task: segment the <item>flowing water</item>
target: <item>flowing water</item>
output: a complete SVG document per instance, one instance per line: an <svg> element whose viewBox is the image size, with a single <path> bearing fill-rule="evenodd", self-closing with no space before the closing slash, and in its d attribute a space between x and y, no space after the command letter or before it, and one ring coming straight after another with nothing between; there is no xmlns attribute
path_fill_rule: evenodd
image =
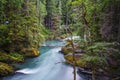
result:
<svg viewBox="0 0 120 80"><path fill-rule="evenodd" d="M70 66L63 63L61 62L65 62L64 56L59 52L61 49L61 47L59 47L64 45L64 42L62 41L48 41L43 44L44 46L39 49L41 53L41 55L39 57L30 59L27 59L25 63L23 63L20 65L15 65L21 69L17 71L16 70L16 74L12 76L4 77L3 80L73 80L73 68ZM78 75L77 73L77 80L88 80L82 75ZM51 46L59 46L57 47L49 47Z"/></svg>

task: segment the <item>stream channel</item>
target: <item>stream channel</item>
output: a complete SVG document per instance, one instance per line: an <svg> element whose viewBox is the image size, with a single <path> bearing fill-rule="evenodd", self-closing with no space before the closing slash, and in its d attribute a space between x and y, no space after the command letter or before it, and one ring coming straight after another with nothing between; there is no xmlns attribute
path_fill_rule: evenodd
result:
<svg viewBox="0 0 120 80"><path fill-rule="evenodd" d="M61 46L64 46L65 44L65 42L63 41L59 41L54 40L50 41L46 41L43 45L43 46L39 48L40 52L41 55L39 57L35 58L31 58L26 60L25 63L15 65L21 70L17 70L15 74L16 75L4 77L3 80L74 80L73 77L74 77L73 73L73 69L72 66L68 65L64 63L61 62L65 62L64 55L59 52L61 50ZM77 72L76 78L77 76L77 80L89 80L82 74L78 74Z"/></svg>

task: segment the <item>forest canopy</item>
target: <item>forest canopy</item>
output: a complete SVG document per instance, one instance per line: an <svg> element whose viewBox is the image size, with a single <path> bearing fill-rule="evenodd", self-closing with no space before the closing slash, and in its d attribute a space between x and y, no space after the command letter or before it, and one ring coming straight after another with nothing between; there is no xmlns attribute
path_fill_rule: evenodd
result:
<svg viewBox="0 0 120 80"><path fill-rule="evenodd" d="M27 57L36 57L40 55L39 51L38 50L42 43L46 41L47 40L59 40L64 39L67 37L73 36L77 36L81 37L77 40L73 41L68 40L67 39L68 43L62 50L64 50L65 59L69 61L76 60L73 58L69 57L68 53L75 52L74 49L81 49L77 51L79 52L82 49L85 54L82 58L80 58L75 62L78 62L77 66L81 67L81 63L85 68L87 64L91 66L87 67L89 66L86 67L89 68L93 71L97 71L96 68L101 69L102 69L107 72L111 75L115 73L115 76L112 76L112 78L117 76L118 77L120 69L119 66L120 66L120 62L119 58L120 54L120 0L0 0L0 65L4 65L0 68L0 76L4 76L9 74L10 73L14 73L14 67L8 64L9 62L13 63L24 62L24 58ZM4 72L3 66L7 66L5 68L7 72L3 73L1 72ZM72 46L73 48L71 51L68 46ZM73 44L77 43L77 45ZM83 61L84 63L81 62Z"/></svg>

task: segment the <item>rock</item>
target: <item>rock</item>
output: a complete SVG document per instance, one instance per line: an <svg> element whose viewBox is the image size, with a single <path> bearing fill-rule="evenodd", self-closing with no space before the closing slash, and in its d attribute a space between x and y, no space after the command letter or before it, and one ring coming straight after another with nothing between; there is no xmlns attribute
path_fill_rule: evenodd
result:
<svg viewBox="0 0 120 80"><path fill-rule="evenodd" d="M84 67L85 65L84 61L80 60L80 58L84 55L82 54L75 54L75 58L76 64L75 65L80 67ZM71 54L66 55L64 56L66 60L66 63L73 65L73 55Z"/></svg>
<svg viewBox="0 0 120 80"><path fill-rule="evenodd" d="M28 57L35 57L39 56L39 51L35 48L23 48L21 52L24 53L25 56Z"/></svg>
<svg viewBox="0 0 120 80"><path fill-rule="evenodd" d="M64 39L66 37L64 36L60 36L60 39Z"/></svg>
<svg viewBox="0 0 120 80"><path fill-rule="evenodd" d="M73 51L72 47L62 47L61 52L65 55L66 55L73 52L72 49Z"/></svg>
<svg viewBox="0 0 120 80"><path fill-rule="evenodd" d="M0 62L0 76L6 76L12 74L16 73L15 72L14 68L12 66L2 62Z"/></svg>
<svg viewBox="0 0 120 80"><path fill-rule="evenodd" d="M67 41L65 46L63 48L62 46L61 53L62 51L65 55L71 53L75 52L76 53L85 53L86 51L85 50L81 50L80 47L81 46L77 43L74 43L74 52L73 50L73 46L72 48L73 41L68 39L69 40L65 40Z"/></svg>

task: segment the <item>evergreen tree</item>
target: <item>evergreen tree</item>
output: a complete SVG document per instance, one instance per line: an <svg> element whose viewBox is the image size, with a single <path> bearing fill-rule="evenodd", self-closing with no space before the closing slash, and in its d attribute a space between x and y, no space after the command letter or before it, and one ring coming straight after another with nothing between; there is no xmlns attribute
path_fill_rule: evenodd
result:
<svg viewBox="0 0 120 80"><path fill-rule="evenodd" d="M53 23L52 19L53 17L56 13L56 1L54 0L46 0L46 5L47 15L45 21L46 26L50 29L52 28Z"/></svg>

